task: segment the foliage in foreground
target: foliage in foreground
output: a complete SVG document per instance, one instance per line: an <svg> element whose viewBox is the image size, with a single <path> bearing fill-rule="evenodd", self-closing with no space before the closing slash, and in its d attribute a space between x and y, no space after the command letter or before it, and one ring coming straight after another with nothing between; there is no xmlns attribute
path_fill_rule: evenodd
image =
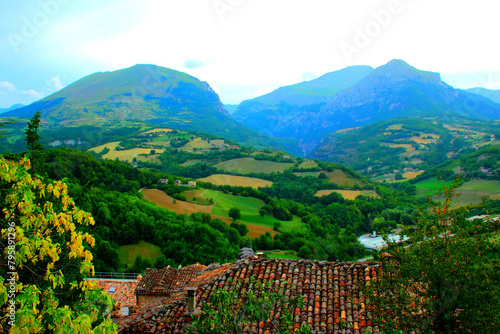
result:
<svg viewBox="0 0 500 334"><path fill-rule="evenodd" d="M276 282L280 284L264 283L255 279L238 280L233 283L230 278L225 285L235 284L243 289L236 288L229 291L221 287L212 293L209 302L204 304L200 313L196 314L193 320L194 328L189 332L198 334L221 333L241 333L248 332L291 333L293 326L293 310L297 307L302 309L303 303L300 295L288 297L279 291L287 282ZM313 333L308 326L303 325L296 333L303 334ZM242 287L247 285L247 289Z"/></svg>
<svg viewBox="0 0 500 334"><path fill-rule="evenodd" d="M43 332L66 333L109 333L116 332L116 326L104 316L106 309L112 307L112 300L105 292L96 289L95 284L83 278L93 275L92 255L87 248L94 246L94 239L91 235L78 231L78 225L90 225L94 223L91 215L78 209L68 194L66 185L60 181L45 184L40 178L31 176L28 172L30 161L25 158L16 163L8 163L1 157L0 164L0 195L3 205L0 221L0 257L3 265L0 269L0 331L14 333L39 333Z"/></svg>
<svg viewBox="0 0 500 334"><path fill-rule="evenodd" d="M482 221L478 220L471 221L465 218L466 208L451 210L450 206L458 181L450 189L445 188L443 202L434 206L432 215L421 219L415 228L409 228L402 232L411 239L409 245L400 244L387 240L388 247L382 257L382 268L379 280L374 282L366 291L376 312L378 325L386 332L400 330L404 332L415 331L419 333L500 333L500 293L499 246L490 241L492 234L499 232L499 222L490 219Z"/></svg>

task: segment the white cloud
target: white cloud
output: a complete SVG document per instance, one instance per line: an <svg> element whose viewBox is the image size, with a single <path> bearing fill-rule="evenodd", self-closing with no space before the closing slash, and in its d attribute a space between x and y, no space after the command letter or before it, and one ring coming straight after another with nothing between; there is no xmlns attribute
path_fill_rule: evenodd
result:
<svg viewBox="0 0 500 334"><path fill-rule="evenodd" d="M29 104L42 98L46 95L42 92L39 92L33 89L23 90L18 89L13 83L6 81L0 81L0 96L2 96L2 107L9 107L16 103Z"/></svg>
<svg viewBox="0 0 500 334"><path fill-rule="evenodd" d="M11 83L6 81L0 81L0 93L3 90L5 90L9 92L14 92L16 90L14 84Z"/></svg>
<svg viewBox="0 0 500 334"><path fill-rule="evenodd" d="M26 91L21 91L21 93L26 95L35 100L38 100L44 97L46 95L42 92L38 92L32 89L30 89Z"/></svg>
<svg viewBox="0 0 500 334"><path fill-rule="evenodd" d="M63 86L62 84L59 76L53 76L48 80L46 81L47 85L52 89L54 89L57 91L58 91L63 88Z"/></svg>

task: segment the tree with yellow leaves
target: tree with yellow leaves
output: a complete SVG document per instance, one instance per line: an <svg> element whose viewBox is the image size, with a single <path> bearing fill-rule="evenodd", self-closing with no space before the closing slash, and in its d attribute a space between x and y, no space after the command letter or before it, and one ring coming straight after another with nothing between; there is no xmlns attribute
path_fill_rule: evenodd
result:
<svg viewBox="0 0 500 334"><path fill-rule="evenodd" d="M88 249L94 245L94 239L91 235L80 230L78 226L93 225L94 221L90 214L79 210L69 196L66 184L60 181L45 183L42 179L29 175L30 162L26 157L15 163L9 162L0 157L0 195L3 205L0 219L0 332L21 333L116 333L116 326L106 317L106 311L112 307L112 299L86 278L94 274L92 255Z"/></svg>

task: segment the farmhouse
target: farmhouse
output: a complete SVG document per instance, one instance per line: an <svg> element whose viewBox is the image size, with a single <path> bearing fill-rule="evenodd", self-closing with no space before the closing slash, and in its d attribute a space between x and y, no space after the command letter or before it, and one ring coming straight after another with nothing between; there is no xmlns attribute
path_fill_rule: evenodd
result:
<svg viewBox="0 0 500 334"><path fill-rule="evenodd" d="M185 184L184 184L180 181L182 180L175 180L175 184L176 186L187 187L196 187L196 181L192 180L187 182L189 183Z"/></svg>
<svg viewBox="0 0 500 334"><path fill-rule="evenodd" d="M168 182L168 179L159 179L158 182L158 184L168 184L169 180Z"/></svg>
<svg viewBox="0 0 500 334"><path fill-rule="evenodd" d="M188 294L192 295L192 304L196 305L193 311L199 312L204 304L208 302L215 291L221 288L227 291L241 291L245 289L257 289L251 282L252 279L268 283L289 298L300 294L304 301L303 306L293 310L293 326L296 330L304 323L317 333L334 333L341 332L341 321L350 324L354 334L366 332L378 333L379 329L372 325L374 315L370 305L363 295L359 293L358 288L368 282L377 278L378 263L343 263L302 260L267 259L253 257L222 265L212 265L200 271L196 269L181 275L181 270L176 272L172 269L157 271L148 270L136 291L141 304L141 313L130 316L119 323L119 330L123 333L182 333L191 320L191 314L188 308ZM251 324L251 332L264 332L265 322ZM146 299L154 296L155 292L159 298ZM274 313L279 318L279 309ZM146 301L150 306L146 307Z"/></svg>

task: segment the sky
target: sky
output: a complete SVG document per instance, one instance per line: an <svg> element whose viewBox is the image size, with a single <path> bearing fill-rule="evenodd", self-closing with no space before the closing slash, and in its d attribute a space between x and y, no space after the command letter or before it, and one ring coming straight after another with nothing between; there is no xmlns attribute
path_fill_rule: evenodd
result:
<svg viewBox="0 0 500 334"><path fill-rule="evenodd" d="M395 58L402 59L418 69L439 72L445 82L457 88L485 87L491 89L500 89L500 45L498 41L500 4L499 0L433 0L157 0L21 0L0 2L0 108L6 108L16 103L28 104L51 94L81 78L96 72L112 71L139 64L153 64L185 72L209 83L225 104L234 104L270 92L279 87L313 79L324 74L353 65L380 66Z"/></svg>

